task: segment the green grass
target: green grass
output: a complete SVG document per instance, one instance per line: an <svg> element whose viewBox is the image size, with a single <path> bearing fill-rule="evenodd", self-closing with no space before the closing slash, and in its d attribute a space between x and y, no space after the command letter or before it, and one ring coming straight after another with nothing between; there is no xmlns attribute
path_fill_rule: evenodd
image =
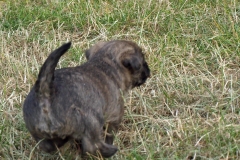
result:
<svg viewBox="0 0 240 160"><path fill-rule="evenodd" d="M22 104L31 87L35 81L40 67L50 52L63 43L72 40L73 46L69 52L61 59L58 68L79 65L86 61L83 52L91 45L101 40L126 39L134 41L140 45L143 49L152 72L150 77L144 86L132 90L126 98L125 115L119 131L116 136L115 145L119 146L119 151L112 159L142 160L149 159L240 159L240 36L240 3L236 0L198 0L188 1L182 0L176 1L172 0L152 1L139 0L117 1L110 0L106 1L88 1L78 0L74 1L68 0L63 1L53 0L5 0L0 2L0 151L0 159L81 159L76 150L69 144L60 149L56 154L50 155L39 150L24 125L22 114Z"/></svg>

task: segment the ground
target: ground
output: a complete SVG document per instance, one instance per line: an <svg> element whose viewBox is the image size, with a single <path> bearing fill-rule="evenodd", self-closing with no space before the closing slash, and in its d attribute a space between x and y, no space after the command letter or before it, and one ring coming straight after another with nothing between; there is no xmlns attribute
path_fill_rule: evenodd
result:
<svg viewBox="0 0 240 160"><path fill-rule="evenodd" d="M0 159L48 159L81 159L75 147L68 144L52 155L40 151L25 127L22 115L22 105L25 98L35 81L40 67L50 52L65 42L72 41L73 45L69 52L61 58L58 68L79 65L86 61L84 51L96 42L104 40L125 39L134 41L142 47L151 70L151 76L143 86L133 89L125 99L125 115L119 131L116 135L115 145L119 146L119 151L111 159L147 160L156 159L240 159L240 48L240 2L236 0L196 0L192 1L182 0L177 1L171 0L126 0L120 1L106 0L90 1L78 0L67 0L63 1L57 0L1 0L0 5L0 152Z"/></svg>

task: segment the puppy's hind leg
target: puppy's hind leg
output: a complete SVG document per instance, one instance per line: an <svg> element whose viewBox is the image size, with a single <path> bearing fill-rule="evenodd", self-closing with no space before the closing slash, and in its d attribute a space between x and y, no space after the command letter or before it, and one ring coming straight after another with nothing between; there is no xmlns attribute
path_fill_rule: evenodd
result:
<svg viewBox="0 0 240 160"><path fill-rule="evenodd" d="M37 142L41 142L39 144L39 148L44 151L48 153L50 153L56 151L57 149L56 147L60 148L62 146L70 139L68 138L63 139L59 138L47 139L42 139L35 137L34 138Z"/></svg>
<svg viewBox="0 0 240 160"><path fill-rule="evenodd" d="M40 143L39 144L39 148L45 152L50 153L56 151L57 149L54 143L51 139L36 139L35 137L36 142Z"/></svg>

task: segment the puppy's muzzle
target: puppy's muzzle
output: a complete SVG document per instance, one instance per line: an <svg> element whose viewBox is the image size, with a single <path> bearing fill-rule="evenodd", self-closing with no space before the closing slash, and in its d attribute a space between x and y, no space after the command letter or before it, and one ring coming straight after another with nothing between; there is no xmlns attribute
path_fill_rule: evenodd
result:
<svg viewBox="0 0 240 160"><path fill-rule="evenodd" d="M143 65L143 69L141 73L140 79L136 82L136 86L139 86L143 84L144 82L145 84L145 80L146 81L149 76L150 78L150 70L147 63L145 62Z"/></svg>

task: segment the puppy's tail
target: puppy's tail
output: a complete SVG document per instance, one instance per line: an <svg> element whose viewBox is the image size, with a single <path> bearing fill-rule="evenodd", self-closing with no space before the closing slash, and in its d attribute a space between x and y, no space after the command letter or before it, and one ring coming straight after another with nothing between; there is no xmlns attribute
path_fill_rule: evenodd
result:
<svg viewBox="0 0 240 160"><path fill-rule="evenodd" d="M40 70L37 81L36 80L35 88L36 94L37 92L40 96L41 95L48 97L50 96L50 89L52 85L52 82L54 78L54 74L55 68L61 56L70 48L71 44L71 42L67 42L69 43L64 44L60 47L52 52L46 60Z"/></svg>

